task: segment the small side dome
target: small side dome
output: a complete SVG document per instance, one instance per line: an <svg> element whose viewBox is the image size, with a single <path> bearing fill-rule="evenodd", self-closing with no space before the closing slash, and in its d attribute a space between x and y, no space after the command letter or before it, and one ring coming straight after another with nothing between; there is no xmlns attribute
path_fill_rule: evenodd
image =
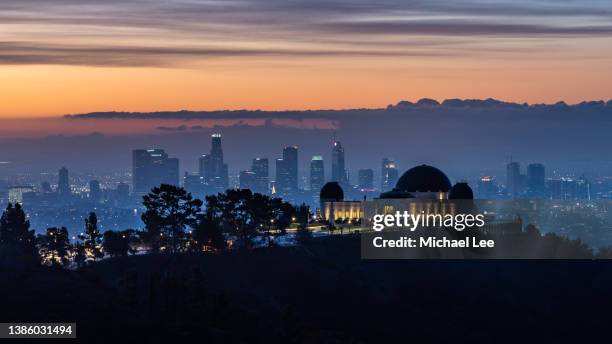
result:
<svg viewBox="0 0 612 344"><path fill-rule="evenodd" d="M320 199L328 201L344 201L344 193L342 188L338 182L328 182L321 188L320 193Z"/></svg>
<svg viewBox="0 0 612 344"><path fill-rule="evenodd" d="M438 169L434 167L426 165L422 165L411 168L401 176L396 185L396 189L409 193L418 192L448 192L451 187L450 181L444 173Z"/></svg>
<svg viewBox="0 0 612 344"><path fill-rule="evenodd" d="M449 195L449 199L455 199L459 200L464 199L472 199L474 198L472 189L471 188L468 184L467 182L457 182L450 190Z"/></svg>

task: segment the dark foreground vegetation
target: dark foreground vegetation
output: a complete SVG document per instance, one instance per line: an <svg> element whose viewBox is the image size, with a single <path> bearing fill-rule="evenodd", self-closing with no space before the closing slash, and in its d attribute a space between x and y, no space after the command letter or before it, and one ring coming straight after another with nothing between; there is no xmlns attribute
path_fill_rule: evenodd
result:
<svg viewBox="0 0 612 344"><path fill-rule="evenodd" d="M310 217L309 210L243 190L230 191L206 198L206 207L179 188L161 185L144 198L143 229L100 233L94 213L86 219L84 231L76 242L70 242L66 228L51 228L36 237L21 206L8 206L0 219L0 322L76 322L78 341L88 343L126 342L131 343L312 343L511 342L590 342L595 338L609 343L609 311L612 307L612 264L605 260L560 261L464 260L364 260L360 258L360 238L356 234L313 238L306 226ZM518 235L517 246L542 253L541 257L556 257L555 253L564 252L580 258L611 257L612 249L593 252L579 241L548 234L543 236L531 225ZM292 224L297 224L296 246L280 246L273 240ZM261 237L268 245L253 245Z"/></svg>
<svg viewBox="0 0 612 344"><path fill-rule="evenodd" d="M359 238L350 236L313 239L298 247L271 247L221 254L154 254L107 259L74 271L51 266L2 267L1 275L0 322L76 321L79 341L98 343L125 340L141 343L192 342L209 343L344 343L477 342L586 342L599 336L601 342L608 342L611 306L612 264L607 261L437 261L430 260L366 261L359 258Z"/></svg>

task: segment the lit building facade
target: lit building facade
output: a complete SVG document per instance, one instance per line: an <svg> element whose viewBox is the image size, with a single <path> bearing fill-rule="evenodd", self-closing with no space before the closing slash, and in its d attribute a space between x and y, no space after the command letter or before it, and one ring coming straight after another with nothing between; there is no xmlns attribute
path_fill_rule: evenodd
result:
<svg viewBox="0 0 612 344"><path fill-rule="evenodd" d="M220 133L211 134L211 149L209 154L202 155L199 160L199 174L203 179L205 184L213 191L225 191L229 185L228 165L224 162L224 158L222 146L222 137Z"/></svg>
<svg viewBox="0 0 612 344"><path fill-rule="evenodd" d="M332 177L331 181L339 182L342 185L347 186L349 182L347 172L345 166L345 153L344 149L342 145L339 141L334 141L332 151Z"/></svg>
<svg viewBox="0 0 612 344"><path fill-rule="evenodd" d="M162 149L151 149L147 150L140 149L133 150L132 163L132 174L133 192L138 195L147 194L152 188L162 184L179 185L179 160L175 158L170 158L166 152Z"/></svg>
<svg viewBox="0 0 612 344"><path fill-rule="evenodd" d="M325 182L324 166L324 162L322 156L313 156L310 165L310 189L314 191L315 190L320 190L324 186Z"/></svg>
<svg viewBox="0 0 612 344"><path fill-rule="evenodd" d="M382 160L381 181L381 191L384 192L392 190L395 186L399 177L399 173L398 171L396 162L390 158L385 158Z"/></svg>
<svg viewBox="0 0 612 344"><path fill-rule="evenodd" d="M30 186L13 186L8 189L8 199L9 203L16 204L23 204L24 200L24 195L25 195L29 193L34 193L34 187Z"/></svg>

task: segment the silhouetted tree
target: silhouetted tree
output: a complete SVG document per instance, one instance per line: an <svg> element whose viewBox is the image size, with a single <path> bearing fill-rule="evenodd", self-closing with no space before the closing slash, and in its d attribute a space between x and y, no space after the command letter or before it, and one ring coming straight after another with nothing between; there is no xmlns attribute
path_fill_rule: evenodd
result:
<svg viewBox="0 0 612 344"><path fill-rule="evenodd" d="M79 240L73 244L71 249L73 253L73 260L77 267L80 268L84 266L87 258L86 254L85 247L82 241Z"/></svg>
<svg viewBox="0 0 612 344"><path fill-rule="evenodd" d="M46 235L39 236L40 253L44 264L55 266L64 266L69 260L69 250L70 246L68 230L64 227L60 228L55 227L51 228L47 228Z"/></svg>
<svg viewBox="0 0 612 344"><path fill-rule="evenodd" d="M95 262L97 259L103 257L103 254L101 250L101 242L102 236L98 228L98 222L97 215L92 211L85 220L85 232L78 237L83 241L86 256L86 260L91 260Z"/></svg>
<svg viewBox="0 0 612 344"><path fill-rule="evenodd" d="M310 208L307 204L303 203L302 204L296 207L295 210L295 215L296 221L299 225L300 226L307 227L310 222L312 215Z"/></svg>
<svg viewBox="0 0 612 344"><path fill-rule="evenodd" d="M276 198L272 200L272 211L274 215L274 222L275 228L283 234L284 234L286 230L291 224L295 215L295 209L290 203L282 201L282 199Z"/></svg>
<svg viewBox="0 0 612 344"><path fill-rule="evenodd" d="M151 192L143 197L143 204L146 210L142 217L145 227L146 233L145 238L152 251L156 252L161 248L165 249L169 252L176 252L184 249L187 241L185 232L188 227L192 228L196 225L198 215L201 213L202 201L198 199L194 199L191 194L186 192L183 188L167 184L163 184L159 187L153 188Z"/></svg>
<svg viewBox="0 0 612 344"><path fill-rule="evenodd" d="M247 189L231 190L231 189L217 195L206 196L206 216L213 221L218 221L223 231L238 238L242 246L248 249L252 247L252 240L257 234L257 228L258 224L253 219L252 199L253 195L251 191Z"/></svg>
<svg viewBox="0 0 612 344"><path fill-rule="evenodd" d="M36 243L35 239L34 230L30 230L30 224L20 204L13 205L9 203L6 209L3 213L0 219L0 243L3 253L12 256L17 257L32 263L40 261L36 247Z"/></svg>
<svg viewBox="0 0 612 344"><path fill-rule="evenodd" d="M112 257L121 256L127 256L128 254L133 252L131 245L135 240L135 231L131 230L120 231L116 232L116 231L109 230L104 233L103 238L103 247L104 251Z"/></svg>
<svg viewBox="0 0 612 344"><path fill-rule="evenodd" d="M210 250L221 250L225 249L227 245L220 223L205 214L200 216L196 226L191 235L192 241L191 247L193 251Z"/></svg>
<svg viewBox="0 0 612 344"><path fill-rule="evenodd" d="M312 238L312 232L307 228L312 214L311 214L309 206L303 203L299 206L295 208L295 219L298 224L298 228L295 235L296 240L298 244L302 244L308 241Z"/></svg>

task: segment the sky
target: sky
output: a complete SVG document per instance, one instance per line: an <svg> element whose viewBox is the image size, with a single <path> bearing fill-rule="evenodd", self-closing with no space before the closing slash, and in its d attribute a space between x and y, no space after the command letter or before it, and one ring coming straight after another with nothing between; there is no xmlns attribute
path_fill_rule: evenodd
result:
<svg viewBox="0 0 612 344"><path fill-rule="evenodd" d="M589 0L502 0L498 1L472 0L443 1L433 0L180 0L2 0L0 4L0 118L30 118L98 111L129 111L251 109L282 110L288 109L377 108L403 100L459 98L493 98L529 103L610 99L612 60L612 2Z"/></svg>

